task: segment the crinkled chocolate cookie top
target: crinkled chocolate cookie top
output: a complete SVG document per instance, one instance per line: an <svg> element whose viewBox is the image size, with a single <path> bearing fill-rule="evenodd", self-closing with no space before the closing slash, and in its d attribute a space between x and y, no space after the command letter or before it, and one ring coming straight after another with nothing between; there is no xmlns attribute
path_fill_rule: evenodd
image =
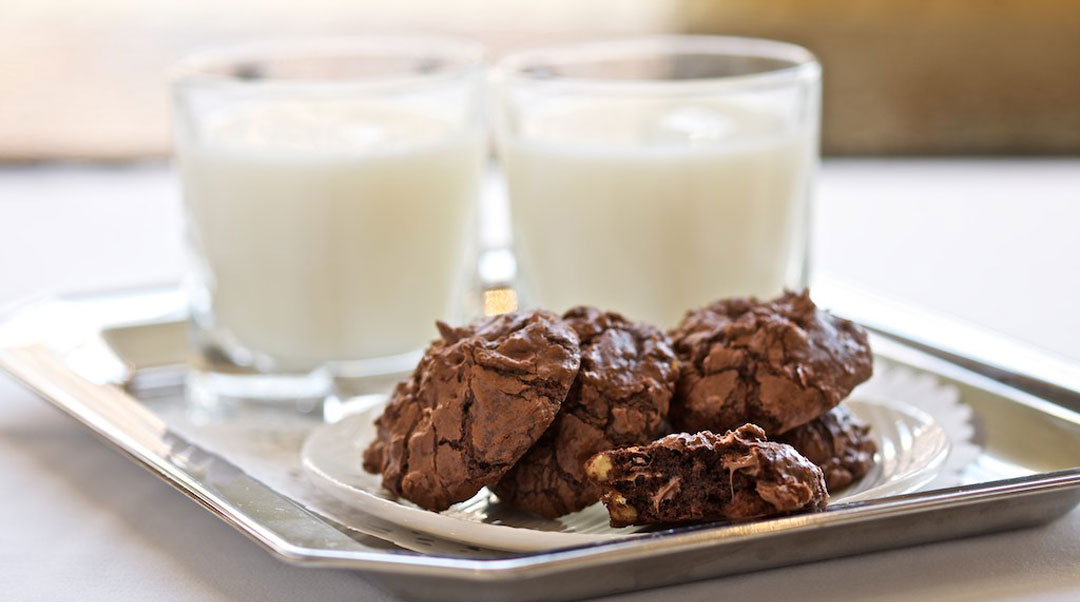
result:
<svg viewBox="0 0 1080 602"><path fill-rule="evenodd" d="M580 354L577 334L553 313L543 311L521 311L478 320L465 327L453 328L439 323L442 338L429 347L408 381L398 385L384 413L376 420L377 438L364 453L364 469L381 475L384 488L429 510L440 511L477 493L482 487L495 484L543 434L556 415L579 371Z"/></svg>
<svg viewBox="0 0 1080 602"><path fill-rule="evenodd" d="M626 320L621 315L587 307L576 307L562 317L581 340L581 367L577 379L553 424L544 435L499 482L494 489L502 501L549 518L580 510L599 500L599 488L585 477L584 464L594 453L617 447L647 443L660 434L676 384L677 361L668 339L658 328Z"/></svg>
<svg viewBox="0 0 1080 602"><path fill-rule="evenodd" d="M671 409L671 423L676 431L695 432L705 430L720 432L751 422L764 428L768 433L779 434L806 423L830 410L849 394L855 386L869 378L872 371L872 357L865 331L853 323L818 309L806 293L788 293L764 303L752 298L727 299L689 313L672 333L675 350L682 362L679 387Z"/></svg>

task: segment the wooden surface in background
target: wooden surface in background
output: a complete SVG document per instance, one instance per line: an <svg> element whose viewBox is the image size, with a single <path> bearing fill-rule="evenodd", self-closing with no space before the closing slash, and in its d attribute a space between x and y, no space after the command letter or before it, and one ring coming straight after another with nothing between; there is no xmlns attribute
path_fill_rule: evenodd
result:
<svg viewBox="0 0 1080 602"><path fill-rule="evenodd" d="M824 67L823 143L826 154L1080 154L1080 0L684 0L680 26L687 31L768 37L799 43L816 52Z"/></svg>
<svg viewBox="0 0 1080 602"><path fill-rule="evenodd" d="M426 31L466 34L490 44L495 52L562 40L679 31L760 36L802 43L817 53L825 67L824 150L832 154L1080 154L1080 0L685 0L593 1L469 0L447 3L430 0L403 0L390 4L368 0L253 1L169 0L147 3L118 0L67 3L0 0L0 160L83 159L121 160L168 154L168 109L165 69L177 58L192 50L251 38Z"/></svg>

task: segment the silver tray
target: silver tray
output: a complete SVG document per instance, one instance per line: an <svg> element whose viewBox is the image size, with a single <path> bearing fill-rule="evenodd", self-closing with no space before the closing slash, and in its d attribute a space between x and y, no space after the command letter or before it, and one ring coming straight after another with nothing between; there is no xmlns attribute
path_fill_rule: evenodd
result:
<svg viewBox="0 0 1080 602"><path fill-rule="evenodd" d="M300 565L355 569L401 595L430 600L557 600L645 588L1046 523L1064 514L1080 502L1080 368L976 329L938 320L838 289L818 289L818 299L876 329L873 344L878 361L928 373L953 386L975 413L976 437L982 449L966 486L836 505L825 512L736 525L720 524L678 527L614 542L529 554L494 553L451 545L351 514L346 521L327 513L237 468L238 457L212 452L183 398L184 298L175 288L36 300L9 310L0 322L0 367L136 461L284 561ZM289 413L291 433L314 427L319 421ZM248 421L281 420L281 410L253 410ZM902 334L885 329L905 325Z"/></svg>

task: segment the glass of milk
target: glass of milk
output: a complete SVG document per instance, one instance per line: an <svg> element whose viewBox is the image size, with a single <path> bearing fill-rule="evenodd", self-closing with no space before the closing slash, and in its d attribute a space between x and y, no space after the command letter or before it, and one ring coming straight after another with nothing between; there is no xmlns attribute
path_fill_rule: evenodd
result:
<svg viewBox="0 0 1080 602"><path fill-rule="evenodd" d="M318 400L325 396L336 373L383 376L414 365L417 354L433 336L435 320L461 321L470 277L476 202L486 150L481 118L483 49L473 43L437 38L393 37L313 40L250 45L194 56L178 65L173 85L177 166L182 183L190 253L191 325L196 354L189 386L194 399L213 402L225 398L265 400Z"/></svg>
<svg viewBox="0 0 1080 602"><path fill-rule="evenodd" d="M818 154L821 69L810 52L795 45L765 40L725 37L671 36L578 44L523 52L506 57L494 68L499 154L506 175L523 303L560 311L577 304L592 304L664 327L674 326L687 310L729 295L769 296L806 285L808 209Z"/></svg>

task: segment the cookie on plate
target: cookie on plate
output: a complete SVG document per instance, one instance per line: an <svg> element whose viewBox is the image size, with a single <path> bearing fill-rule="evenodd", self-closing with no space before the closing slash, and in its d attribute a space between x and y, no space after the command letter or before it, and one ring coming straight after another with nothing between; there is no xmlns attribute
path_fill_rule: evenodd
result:
<svg viewBox="0 0 1080 602"><path fill-rule="evenodd" d="M493 488L502 501L545 517L552 518L583 509L599 500L599 488L585 477L584 464L594 453L616 447L647 443L660 434L674 392L677 376L677 361L666 336L658 328L626 320L621 315L587 307L576 307L562 317L580 338L581 367L571 391L551 426L543 436Z"/></svg>
<svg viewBox="0 0 1080 602"><path fill-rule="evenodd" d="M853 323L818 309L807 293L788 292L765 303L752 298L735 298L719 301L699 310L689 312L672 334L676 352L683 363L678 390L672 405L670 418L675 431L692 432L707 430L722 432L748 422L762 426L768 433L780 434L806 423L835 407L857 385L872 376L872 357L865 331Z"/></svg>
<svg viewBox="0 0 1080 602"><path fill-rule="evenodd" d="M763 430L756 425L746 424L721 436L708 432L670 435L648 445L602 452L589 460L586 469L588 474L602 489L601 501L607 506L612 527L661 523L712 520L747 520L802 511L824 510L828 496L821 470L789 445L767 441Z"/></svg>
<svg viewBox="0 0 1080 602"><path fill-rule="evenodd" d="M870 428L842 404L823 415L776 438L780 442L789 444L822 469L829 491L837 491L865 475L873 465L876 445L869 435Z"/></svg>
<svg viewBox="0 0 1080 602"><path fill-rule="evenodd" d="M479 320L461 329L438 324L442 337L429 347L408 381L398 385L382 415L376 421L377 439L364 452L364 469L382 476L382 485L389 491L429 510L440 511L475 494L483 487L496 483L542 435L555 417L577 375L580 362L578 336L554 313L542 311L520 311Z"/></svg>

